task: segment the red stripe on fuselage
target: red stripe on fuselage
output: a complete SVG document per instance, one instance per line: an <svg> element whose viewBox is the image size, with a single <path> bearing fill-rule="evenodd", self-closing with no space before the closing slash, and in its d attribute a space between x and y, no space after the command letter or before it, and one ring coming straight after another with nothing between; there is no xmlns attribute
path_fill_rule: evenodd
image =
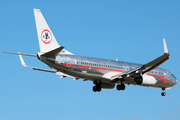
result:
<svg viewBox="0 0 180 120"><path fill-rule="evenodd" d="M59 64L70 66L80 67L87 68L97 69L104 70L114 71L123 72L128 72L126 71L113 69L103 68L98 67L86 66L82 65L70 64L65 63L61 63ZM161 77L161 79L158 79L161 81L172 82L174 81L164 79L165 77L166 76L152 74L148 74L146 75L157 77ZM58 63L57 61L56 63Z"/></svg>
<svg viewBox="0 0 180 120"><path fill-rule="evenodd" d="M165 77L166 76L152 74L146 74L148 75L157 77L161 77L161 79L159 80L168 82L172 82L174 81L164 79Z"/></svg>
<svg viewBox="0 0 180 120"><path fill-rule="evenodd" d="M70 66L81 67L85 68L98 69L104 70L115 71L121 72L125 72L127 71L113 69L103 68L98 67L86 66L82 65L70 64L65 63L61 63L59 64Z"/></svg>

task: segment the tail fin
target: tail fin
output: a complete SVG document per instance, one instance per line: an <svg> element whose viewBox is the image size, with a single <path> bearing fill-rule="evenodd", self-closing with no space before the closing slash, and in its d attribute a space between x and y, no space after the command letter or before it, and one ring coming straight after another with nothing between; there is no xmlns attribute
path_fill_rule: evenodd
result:
<svg viewBox="0 0 180 120"><path fill-rule="evenodd" d="M46 21L44 17L39 9L34 9L34 13L36 25L38 37L40 49L40 52L45 53L49 52L60 47L60 46L57 41L52 32ZM60 54L73 54L68 51L64 49L63 49Z"/></svg>

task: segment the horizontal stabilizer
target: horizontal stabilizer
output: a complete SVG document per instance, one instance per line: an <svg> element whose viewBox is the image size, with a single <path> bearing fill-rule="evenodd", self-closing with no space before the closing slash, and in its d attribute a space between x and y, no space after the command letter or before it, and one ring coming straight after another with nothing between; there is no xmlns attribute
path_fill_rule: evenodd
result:
<svg viewBox="0 0 180 120"><path fill-rule="evenodd" d="M31 54L26 54L18 53L6 52L2 52L5 53L12 54L21 55L28 56L37 57L37 55Z"/></svg>
<svg viewBox="0 0 180 120"><path fill-rule="evenodd" d="M31 68L34 70L45 71L46 72L57 73L57 71L50 70L38 68L32 67L27 66L25 62L24 61L24 60L21 55L22 54L18 53L19 55L19 56L21 63L24 67Z"/></svg>
<svg viewBox="0 0 180 120"><path fill-rule="evenodd" d="M56 73L58 71L44 69L37 68L33 68L33 70L45 71L46 72Z"/></svg>

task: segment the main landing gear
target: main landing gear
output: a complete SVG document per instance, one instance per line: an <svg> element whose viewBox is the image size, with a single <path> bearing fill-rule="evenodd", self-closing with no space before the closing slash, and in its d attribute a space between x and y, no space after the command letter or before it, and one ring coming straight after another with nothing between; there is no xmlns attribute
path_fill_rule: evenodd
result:
<svg viewBox="0 0 180 120"><path fill-rule="evenodd" d="M118 84L116 87L118 91L123 90L125 90L125 85L123 84Z"/></svg>
<svg viewBox="0 0 180 120"><path fill-rule="evenodd" d="M164 96L167 94L164 92L165 88L162 88L163 92L162 91L161 95Z"/></svg>
<svg viewBox="0 0 180 120"><path fill-rule="evenodd" d="M93 91L96 92L100 92L101 91L101 87L96 85L94 86L93 87Z"/></svg>
<svg viewBox="0 0 180 120"><path fill-rule="evenodd" d="M93 87L93 91L96 92L100 92L101 90L101 82L99 81L94 81L92 82L96 85L94 86Z"/></svg>

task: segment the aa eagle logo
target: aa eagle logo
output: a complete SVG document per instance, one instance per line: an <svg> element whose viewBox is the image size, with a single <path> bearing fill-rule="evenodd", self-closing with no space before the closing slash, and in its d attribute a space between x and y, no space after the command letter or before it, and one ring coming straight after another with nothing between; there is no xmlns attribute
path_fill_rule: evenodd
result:
<svg viewBox="0 0 180 120"><path fill-rule="evenodd" d="M41 35L41 39L45 44L49 44L52 40L52 36L50 31L47 29L46 29L42 31Z"/></svg>

